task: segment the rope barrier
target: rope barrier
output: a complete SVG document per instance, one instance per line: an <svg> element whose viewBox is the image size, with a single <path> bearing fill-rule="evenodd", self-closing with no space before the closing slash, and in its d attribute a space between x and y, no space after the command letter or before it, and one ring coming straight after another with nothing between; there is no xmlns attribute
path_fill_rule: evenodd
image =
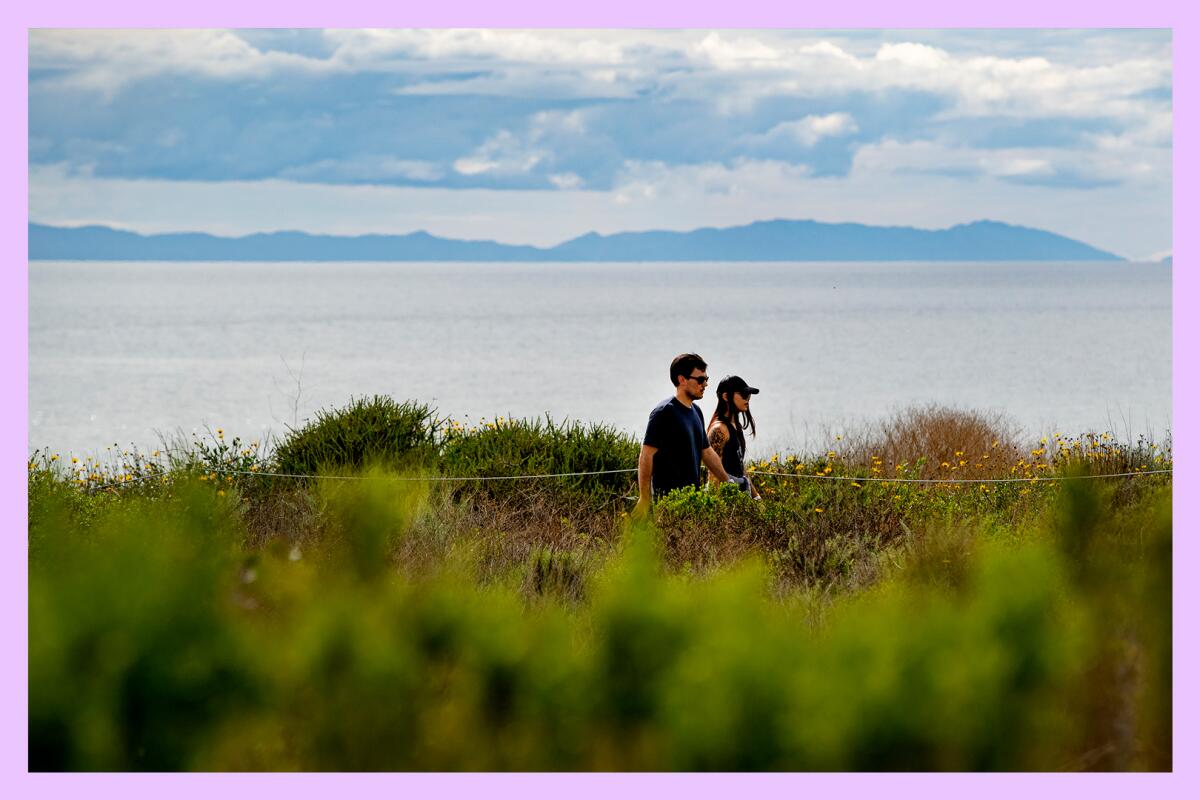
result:
<svg viewBox="0 0 1200 800"><path fill-rule="evenodd" d="M449 482L473 482L593 476L637 472L637 468L630 468L610 470L547 474L512 475L508 476L386 476L379 478L363 476L319 475L269 472L257 470L233 470L217 468L203 470L208 473L300 479L337 480L367 480ZM157 477L164 477L166 473L151 473L124 480L88 488L95 490L102 490Z"/></svg>
<svg viewBox="0 0 1200 800"><path fill-rule="evenodd" d="M837 476L755 470L750 475L836 481L929 484L988 484L1049 482L1067 480L1131 477L1173 473L1172 468L1092 475L1042 476L1011 478L989 478L931 479ZM377 480L419 482L478 482L508 480L523 480L608 475L638 472L636 468L629 468L609 470L498 476L387 476L380 478L363 476L316 475L245 470L218 469L205 470L215 474L272 477L295 479L341 480ZM158 477L165 477L165 473L151 473L89 488L102 490Z"/></svg>
<svg viewBox="0 0 1200 800"><path fill-rule="evenodd" d="M859 482L911 483L930 484L957 484L968 483L981 484L1060 481L1065 480L1109 478L1171 473L1173 469L1162 469L1093 475L1047 476L1041 476L1014 478L1000 478L924 479L902 478L864 477L822 475L799 473L783 473L756 470L749 474L756 476L761 475L826 480L835 480Z"/></svg>
<svg viewBox="0 0 1200 800"><path fill-rule="evenodd" d="M637 472L636 468L549 474L535 474L500 476L386 476L382 478L374 478L366 476L309 475L255 471L209 470L220 474L255 475L274 477L306 479L306 478L348 480L377 480L447 482L477 482L501 480L515 480L591 476Z"/></svg>

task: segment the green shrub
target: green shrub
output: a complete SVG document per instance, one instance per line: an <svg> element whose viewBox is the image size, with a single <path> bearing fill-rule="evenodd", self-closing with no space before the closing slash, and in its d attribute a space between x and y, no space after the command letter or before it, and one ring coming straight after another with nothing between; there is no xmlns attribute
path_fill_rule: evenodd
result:
<svg viewBox="0 0 1200 800"><path fill-rule="evenodd" d="M636 468L640 447L633 438L607 425L565 421L558 423L549 417L542 419L495 420L476 428L450 425L444 445L441 464L445 475L486 477L628 470ZM538 496L566 505L582 504L595 509L616 506L637 482L632 472L615 472L608 474L522 480L497 480L461 484L468 494L481 494L500 499Z"/></svg>
<svg viewBox="0 0 1200 800"><path fill-rule="evenodd" d="M333 480L322 481L317 488L319 509L324 523L322 527L322 552L337 575L344 573L354 580L369 580L386 572L391 566L391 553L401 539L410 534L415 520L428 496L428 486L420 480L395 480L414 476L400 476L380 470L370 470L357 481Z"/></svg>
<svg viewBox="0 0 1200 800"><path fill-rule="evenodd" d="M860 559L874 557L903 534L899 516L890 497L876 495L875 502L863 502L849 485L800 483L792 493L770 492L767 500L756 501L732 484L675 490L655 504L655 522L664 532L665 557L669 565L704 570L731 563L752 552L765 556L777 578L786 585L825 586L849 581Z"/></svg>
<svg viewBox="0 0 1200 800"><path fill-rule="evenodd" d="M31 459L29 479L29 766L35 770L1037 770L1171 769L1171 477L1068 482L1036 464L1004 464L1006 474L1048 475L1036 484L985 488L814 479L820 476L903 474L894 464L846 466L841 458L759 462L760 471L795 471L784 477L755 476L765 499L756 502L732 486L678 491L654 504L656 527L614 525L613 503L632 487L633 475L471 485L464 503L409 472L359 469L352 480L285 483L298 512L279 512L265 537L246 532L271 506L250 504L236 485L212 480L214 466L252 456L235 442L214 444L197 452L210 469L175 468L155 490L97 491L72 472L95 467L48 457ZM442 469L455 476L625 469L636 464L637 441L596 425L498 421L481 429L428 433L428 456L444 446Z"/></svg>
<svg viewBox="0 0 1200 800"><path fill-rule="evenodd" d="M561 550L550 547L535 547L528 558L522 587L527 596L536 597L554 597L565 600L578 601L582 600L585 592L589 563L587 558L577 550Z"/></svg>
<svg viewBox="0 0 1200 800"><path fill-rule="evenodd" d="M399 403L388 397L378 396L354 399L344 408L318 411L315 419L298 429L292 429L273 453L276 471L295 474L313 475L323 471L340 472L374 466L402 470L431 465L437 457L440 425L435 409L413 401Z"/></svg>
<svg viewBox="0 0 1200 800"><path fill-rule="evenodd" d="M816 628L794 605L772 599L769 567L758 558L694 579L664 570L662 533L647 527L631 530L616 555L589 577L575 553L543 551L530 558L527 575L548 602L525 603L512 586L481 587L465 573L435 570L413 579L381 569L394 536L405 536L424 490L381 481L342 484L322 501L337 537L296 547L243 552L236 514L209 487L177 492L175 499L132 499L102 511L88 540L45 553L30 569L30 764L33 769L641 770L1013 770L1082 768L1091 752L1114 754L1102 766L1164 768L1170 752L1169 502L1148 503L1137 514L1151 523L1139 562L1126 571L1102 551L1144 527L1093 519L1084 574L1075 569L1077 546L1061 537L1010 545L961 530L960 539L919 538L898 578L836 601ZM703 501L681 495L675 502L701 514L719 506L740 508L741 500L716 491ZM553 602L586 582L584 601ZM746 512L767 515L761 504L747 501ZM1144 656L1145 671L1124 669Z"/></svg>
<svg viewBox="0 0 1200 800"><path fill-rule="evenodd" d="M110 508L94 523L95 535L87 540L66 536L70 531L49 531L46 538L70 545L48 548L40 559L31 562L29 576L29 765L31 770L177 770L189 768L222 721L255 701L257 681L251 666L252 642L241 639L230 606L236 594L231 548L239 535L223 503L208 490L184 491L173 502ZM60 525L70 516L59 512L44 519Z"/></svg>

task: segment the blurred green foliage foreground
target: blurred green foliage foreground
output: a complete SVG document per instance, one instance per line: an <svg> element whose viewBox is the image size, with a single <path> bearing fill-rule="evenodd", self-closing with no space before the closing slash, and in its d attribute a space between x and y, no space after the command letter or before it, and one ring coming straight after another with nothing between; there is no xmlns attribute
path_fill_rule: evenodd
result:
<svg viewBox="0 0 1200 800"><path fill-rule="evenodd" d="M1130 465L1163 457L1158 447L1082 448L1034 473L1045 481L979 487L764 479L766 499L755 503L732 489L682 493L658 504L653 518L633 525L624 514L632 478L468 485L427 480L435 476L633 466L637 443L608 429L531 421L449 425L423 407L377 399L325 415L271 452L224 441L223 433L175 450L165 461L122 453L123 462L81 471L46 453L31 461L29 480L29 768L43 770L1162 770L1171 769L1171 488L1169 476L1075 481L1101 458ZM955 441L896 435L815 456L774 457L757 467L852 476L904 472L927 456L895 450L911 439L946 473L952 462L931 452L941 446L981 465L1008 446L1000 433L967 413L926 410L898 422L900 433L954 431ZM283 458L298 475L356 476L360 480L272 479L253 474L279 470ZM377 441L355 421L364 412L377 422ZM423 420L404 429L396 413Z"/></svg>

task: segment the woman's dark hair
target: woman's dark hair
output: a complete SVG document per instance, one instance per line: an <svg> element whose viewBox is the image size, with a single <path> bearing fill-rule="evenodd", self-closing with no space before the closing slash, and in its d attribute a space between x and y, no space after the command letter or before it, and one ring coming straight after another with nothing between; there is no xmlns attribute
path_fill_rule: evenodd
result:
<svg viewBox="0 0 1200 800"><path fill-rule="evenodd" d="M730 377L721 381L717 388L717 405L710 421L710 426L714 420L723 422L738 435L743 451L745 447L745 437L743 432L748 426L752 436L756 436L756 429L754 420L750 411L738 412L734 407L731 395L738 391L730 387ZM742 381L741 385L746 385Z"/></svg>

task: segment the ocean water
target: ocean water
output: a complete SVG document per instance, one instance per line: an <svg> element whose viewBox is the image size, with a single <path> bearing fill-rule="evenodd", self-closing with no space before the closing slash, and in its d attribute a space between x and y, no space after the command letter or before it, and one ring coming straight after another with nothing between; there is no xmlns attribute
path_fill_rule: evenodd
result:
<svg viewBox="0 0 1200 800"><path fill-rule="evenodd" d="M650 409L669 394L668 363L677 352L699 351L714 379L735 372L762 390L751 405L760 431L748 455L825 447L831 432L863 425L911 404L936 403L1005 415L1031 435L1111 430L1122 438L1147 433L1162 438L1171 428L1171 267L1141 263L675 263L671 264L251 263L30 262L29 269L29 447L81 454L102 453L107 446L154 448L163 436L218 427L247 439L284 434L317 411L374 392L429 402L458 419L545 415L609 423L640 436ZM715 405L711 391L699 404L707 416Z"/></svg>

